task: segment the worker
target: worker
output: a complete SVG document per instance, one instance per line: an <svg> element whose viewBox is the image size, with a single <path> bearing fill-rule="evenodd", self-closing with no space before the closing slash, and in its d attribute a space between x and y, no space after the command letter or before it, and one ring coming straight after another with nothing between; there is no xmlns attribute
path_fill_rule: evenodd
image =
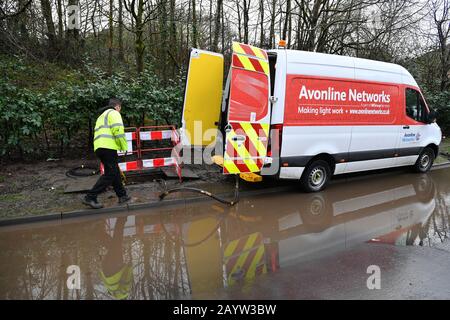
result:
<svg viewBox="0 0 450 320"><path fill-rule="evenodd" d="M108 236L108 241L106 245L106 253L102 260L101 266L100 277L109 294L114 298L120 300L127 299L130 295L133 284L133 269L130 262L125 262L123 257L124 253L124 245L123 241L124 233L124 228L128 217L120 217L116 219L112 236Z"/></svg>
<svg viewBox="0 0 450 320"><path fill-rule="evenodd" d="M122 183L120 171L118 164L118 150L123 151L127 151L127 142L125 136L122 118L120 114L121 108L121 101L117 99L111 98L107 107L100 110L103 111L96 121L94 136L94 151L96 155L100 160L104 167L104 174L102 174L96 183L83 199L83 203L95 209L99 209L104 206L97 201L97 196L108 188L107 187L112 185L120 203L124 203L132 199L127 193Z"/></svg>

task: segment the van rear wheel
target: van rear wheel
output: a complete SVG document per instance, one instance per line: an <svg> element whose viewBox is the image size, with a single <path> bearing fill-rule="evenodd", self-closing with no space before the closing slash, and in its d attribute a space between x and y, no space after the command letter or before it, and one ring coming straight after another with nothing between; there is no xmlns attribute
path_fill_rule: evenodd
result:
<svg viewBox="0 0 450 320"><path fill-rule="evenodd" d="M300 181L302 188L305 192L316 192L324 189L328 183L330 179L331 175L331 170L329 165L326 161L322 160L317 160L309 164L303 173Z"/></svg>
<svg viewBox="0 0 450 320"><path fill-rule="evenodd" d="M416 162L413 167L414 171L420 173L424 173L428 171L431 167L432 166L435 159L435 155L433 150L431 148L427 147L420 153L420 154Z"/></svg>

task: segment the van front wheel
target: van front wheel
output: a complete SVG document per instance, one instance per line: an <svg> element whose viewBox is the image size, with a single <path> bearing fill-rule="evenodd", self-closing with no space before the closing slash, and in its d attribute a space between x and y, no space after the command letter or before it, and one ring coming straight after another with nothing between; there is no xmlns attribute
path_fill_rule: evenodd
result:
<svg viewBox="0 0 450 320"><path fill-rule="evenodd" d="M329 165L326 161L322 160L316 160L311 163L304 171L300 180L302 188L306 192L316 192L324 189L328 183L331 176L331 170Z"/></svg>
<svg viewBox="0 0 450 320"><path fill-rule="evenodd" d="M435 157L434 152L431 148L427 147L420 153L420 154L416 162L413 167L414 171L420 173L424 173L428 171L431 167L433 164Z"/></svg>

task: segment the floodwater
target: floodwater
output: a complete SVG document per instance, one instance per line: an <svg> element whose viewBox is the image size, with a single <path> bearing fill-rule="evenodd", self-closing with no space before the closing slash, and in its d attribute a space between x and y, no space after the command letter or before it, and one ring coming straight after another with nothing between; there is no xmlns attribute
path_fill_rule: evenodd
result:
<svg viewBox="0 0 450 320"><path fill-rule="evenodd" d="M364 176L354 181L340 180L321 193L309 194L293 191L241 199L236 207L230 208L215 202L207 202L128 213L123 215L102 215L78 219L9 227L0 229L0 299L177 299L192 298L242 285L251 285L264 274L283 272L283 268L327 256L332 256L362 243L383 243L389 245L437 246L449 237L450 169L439 169L423 175L399 172L381 176L374 175Z"/></svg>

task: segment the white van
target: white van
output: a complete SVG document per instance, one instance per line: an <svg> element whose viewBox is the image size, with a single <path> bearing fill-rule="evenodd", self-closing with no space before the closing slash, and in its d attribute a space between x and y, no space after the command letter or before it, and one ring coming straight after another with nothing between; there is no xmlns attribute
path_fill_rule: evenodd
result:
<svg viewBox="0 0 450 320"><path fill-rule="evenodd" d="M210 129L218 129L226 136L222 145L224 174L236 174L246 172L257 172L263 175L276 175L282 179L299 179L306 192L318 191L324 188L332 175L369 170L402 166L413 166L417 172L428 172L437 154L441 138L441 130L435 122L435 112L429 109L415 80L407 70L399 65L357 58L293 50L279 49L266 51L249 45L234 43L230 66L224 92L222 88L223 55L192 49L186 87L181 133L184 145L210 145L222 140L204 133ZM192 135L195 122L200 123L203 128Z"/></svg>

